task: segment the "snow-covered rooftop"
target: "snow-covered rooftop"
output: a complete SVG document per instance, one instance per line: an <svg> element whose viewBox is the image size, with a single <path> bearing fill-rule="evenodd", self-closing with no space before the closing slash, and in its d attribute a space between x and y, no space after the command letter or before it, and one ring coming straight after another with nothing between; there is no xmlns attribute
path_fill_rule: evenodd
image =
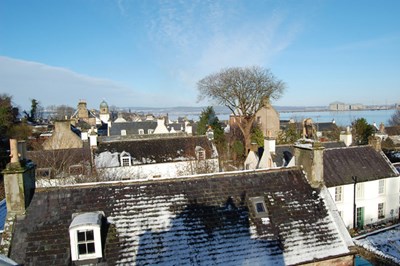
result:
<svg viewBox="0 0 400 266"><path fill-rule="evenodd" d="M287 265L318 261L328 257L348 256L349 252L348 246L342 237L319 190L313 189L308 183L301 170L296 168L269 171L255 171L231 173L214 176L199 176L188 178L141 182L119 182L41 189L36 192L25 218L17 221L12 245L19 248L11 248L11 258L22 264L44 264L50 256L52 264L61 265L68 264L70 258L69 249L68 228L72 220L72 214L101 210L108 221L103 260L110 264L216 265L216 264L237 265L249 264L254 265ZM257 218L255 208L250 198L263 198L268 212L268 217ZM35 252L43 247L47 248L40 253Z"/></svg>

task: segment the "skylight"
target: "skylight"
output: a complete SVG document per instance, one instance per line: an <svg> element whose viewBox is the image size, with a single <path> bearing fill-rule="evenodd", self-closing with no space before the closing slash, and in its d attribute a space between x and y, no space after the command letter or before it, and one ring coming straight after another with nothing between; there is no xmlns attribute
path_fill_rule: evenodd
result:
<svg viewBox="0 0 400 266"><path fill-rule="evenodd" d="M252 204L253 209L255 213L256 218L268 217L268 213L264 197L260 196L261 197L254 197L250 198L250 201Z"/></svg>

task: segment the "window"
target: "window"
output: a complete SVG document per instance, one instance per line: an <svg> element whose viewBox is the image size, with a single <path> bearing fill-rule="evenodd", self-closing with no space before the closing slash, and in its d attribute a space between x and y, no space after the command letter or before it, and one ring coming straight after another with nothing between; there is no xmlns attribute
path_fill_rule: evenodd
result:
<svg viewBox="0 0 400 266"><path fill-rule="evenodd" d="M383 180L379 180L379 187L378 194L384 194L385 192L385 180L381 179Z"/></svg>
<svg viewBox="0 0 400 266"><path fill-rule="evenodd" d="M129 166L130 164L130 162L129 157L124 157L126 158L122 158L122 166Z"/></svg>
<svg viewBox="0 0 400 266"><path fill-rule="evenodd" d="M342 193L343 187L339 186L341 187L335 187L335 201L339 202L342 201L342 197L343 195Z"/></svg>
<svg viewBox="0 0 400 266"><path fill-rule="evenodd" d="M385 218L384 203L379 203L378 206L378 219L382 219Z"/></svg>
<svg viewBox="0 0 400 266"><path fill-rule="evenodd" d="M80 175L84 174L84 170L83 165L77 164L79 165L71 165L69 168L69 174L74 175Z"/></svg>
<svg viewBox="0 0 400 266"><path fill-rule="evenodd" d="M153 134L154 133L154 129L148 129L148 134Z"/></svg>
<svg viewBox="0 0 400 266"><path fill-rule="evenodd" d="M97 259L102 257L102 251L101 230L102 220L104 213L100 211L98 212L92 212L73 214L72 217L72 221L69 228L71 255L72 262L73 261L90 260Z"/></svg>
<svg viewBox="0 0 400 266"><path fill-rule="evenodd" d="M363 198L364 196L364 191L363 184L361 183L357 183L356 186L356 197L359 198Z"/></svg>
<svg viewBox="0 0 400 266"><path fill-rule="evenodd" d="M266 212L265 207L263 202L257 202L256 204L255 202L256 212L259 213L264 213Z"/></svg>
<svg viewBox="0 0 400 266"><path fill-rule="evenodd" d="M122 129L121 132L121 136L126 136L127 134L125 129Z"/></svg>
<svg viewBox="0 0 400 266"><path fill-rule="evenodd" d="M78 247L78 254L79 256L87 254L91 254L95 253L95 249L94 236L93 230L85 230L83 231L77 231Z"/></svg>
<svg viewBox="0 0 400 266"><path fill-rule="evenodd" d="M138 132L139 135L143 135L144 133L144 129L139 129Z"/></svg>
<svg viewBox="0 0 400 266"><path fill-rule="evenodd" d="M50 178L54 177L52 175L52 169L50 168L37 168L36 171L36 177L43 178Z"/></svg>
<svg viewBox="0 0 400 266"><path fill-rule="evenodd" d="M252 197L254 198L250 198L250 200L253 206L255 212L255 216L258 218L268 217L268 212L265 203L264 197Z"/></svg>
<svg viewBox="0 0 400 266"><path fill-rule="evenodd" d="M195 148L197 160L202 161L200 160L205 160L206 158L205 150L201 147L200 146L196 146L196 148Z"/></svg>
<svg viewBox="0 0 400 266"><path fill-rule="evenodd" d="M121 163L120 161L121 166L129 166L133 165L131 163L131 157L129 153L124 151L123 151L120 156Z"/></svg>

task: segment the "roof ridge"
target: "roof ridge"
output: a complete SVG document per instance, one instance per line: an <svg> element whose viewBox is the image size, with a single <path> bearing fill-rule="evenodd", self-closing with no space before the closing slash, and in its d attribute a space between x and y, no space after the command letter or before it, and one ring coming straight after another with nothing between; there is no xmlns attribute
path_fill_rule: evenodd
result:
<svg viewBox="0 0 400 266"><path fill-rule="evenodd" d="M266 173L287 172L295 170L301 170L301 168L297 166L287 167L264 169L247 170L237 171L223 172L204 174L182 176L152 179L128 180L108 181L94 182L71 184L67 184L57 185L50 187L40 187L36 188L36 192L69 188L89 188L105 186L135 185L140 184L162 183L167 182L176 182L186 180L194 181L195 180L199 180L207 178L220 178L226 176L232 176L257 174Z"/></svg>

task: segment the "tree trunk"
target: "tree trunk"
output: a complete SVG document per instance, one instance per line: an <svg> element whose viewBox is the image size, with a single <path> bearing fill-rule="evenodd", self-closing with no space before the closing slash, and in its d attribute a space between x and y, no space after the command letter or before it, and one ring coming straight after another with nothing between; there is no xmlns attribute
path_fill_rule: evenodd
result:
<svg viewBox="0 0 400 266"><path fill-rule="evenodd" d="M252 125L254 121L255 118L253 117L241 117L239 122L238 120L238 125L243 134L245 147L245 155L247 156L251 148L251 133Z"/></svg>

